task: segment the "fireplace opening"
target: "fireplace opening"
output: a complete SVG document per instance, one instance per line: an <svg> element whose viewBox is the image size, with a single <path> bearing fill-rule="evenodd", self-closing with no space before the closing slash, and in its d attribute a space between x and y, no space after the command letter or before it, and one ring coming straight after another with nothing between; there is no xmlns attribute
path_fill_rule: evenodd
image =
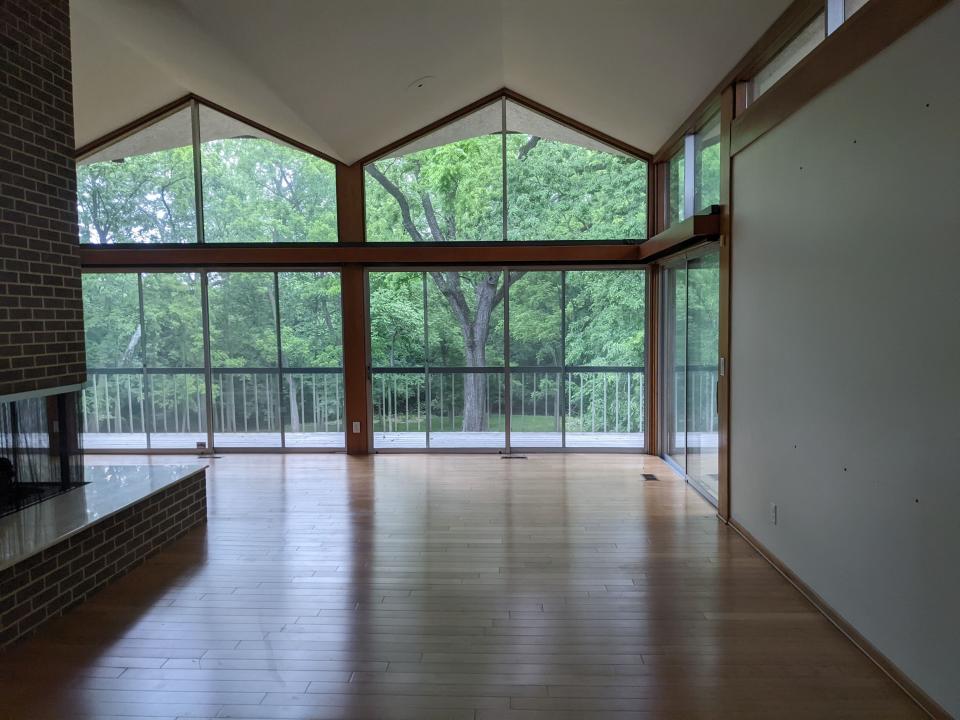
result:
<svg viewBox="0 0 960 720"><path fill-rule="evenodd" d="M82 451L78 424L80 395L77 391L53 395L24 397L0 403L0 517L83 485Z"/></svg>

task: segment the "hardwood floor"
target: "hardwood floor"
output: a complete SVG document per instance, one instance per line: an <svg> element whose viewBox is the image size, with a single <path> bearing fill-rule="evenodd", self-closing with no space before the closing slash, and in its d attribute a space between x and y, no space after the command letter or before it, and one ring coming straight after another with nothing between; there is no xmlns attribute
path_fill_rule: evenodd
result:
<svg viewBox="0 0 960 720"><path fill-rule="evenodd" d="M209 522L0 658L0 717L24 720L115 718L244 718L250 720L370 718L479 720L521 718L923 718L916 706L735 533L717 521L713 509L656 458L621 455L552 455L506 460L494 456L395 455L355 458L339 455L234 455L215 460L209 474ZM113 457L90 461L129 464L140 459ZM154 458L157 464L183 462L183 458Z"/></svg>

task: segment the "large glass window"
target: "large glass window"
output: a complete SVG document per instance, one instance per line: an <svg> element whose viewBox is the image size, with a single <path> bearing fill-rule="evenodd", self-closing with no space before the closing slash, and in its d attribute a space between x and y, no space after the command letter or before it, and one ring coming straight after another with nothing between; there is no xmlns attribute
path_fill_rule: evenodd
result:
<svg viewBox="0 0 960 720"><path fill-rule="evenodd" d="M317 242L337 242L337 227L335 168L331 162L278 141L274 137L202 105L199 112L205 242L260 243Z"/></svg>
<svg viewBox="0 0 960 720"><path fill-rule="evenodd" d="M695 212L699 212L709 207L720 203L720 119L718 114L702 128L695 136L695 149L694 208Z"/></svg>
<svg viewBox="0 0 960 720"><path fill-rule="evenodd" d="M191 272L135 274L89 274L83 276L89 382L84 390L82 429L86 446L99 449L149 448L192 449L208 444L207 407L212 407L214 443L217 448L254 447L343 448L344 442L340 280L338 272L211 272L206 274L208 325L204 325L202 274ZM210 367L205 366L205 326L209 337ZM205 382L208 371L212 380L209 392Z"/></svg>
<svg viewBox="0 0 960 720"><path fill-rule="evenodd" d="M193 243L197 242L193 151L192 144L191 111L188 106L84 158L77 163L77 186L80 239L82 243L104 244L121 243Z"/></svg>
<svg viewBox="0 0 960 720"><path fill-rule="evenodd" d="M209 309L211 366L213 387L215 447L280 447L281 404L278 367L277 310L273 273L240 273L207 273Z"/></svg>
<svg viewBox="0 0 960 720"><path fill-rule="evenodd" d="M203 241L209 243L268 243L333 242L337 241L336 175L333 163L282 142L270 134L200 104L197 115L202 186ZM196 172L194 150L193 105L189 105L79 160L77 168L78 204L81 242L97 244L124 243L198 243Z"/></svg>
<svg viewBox="0 0 960 720"><path fill-rule="evenodd" d="M425 345L425 278L422 272L373 272L368 274L370 316L373 416L373 442L375 448L425 448L427 439Z"/></svg>
<svg viewBox="0 0 960 720"><path fill-rule="evenodd" d="M663 302L664 342L663 346L664 452L685 474L689 480L716 502L718 490L718 425L717 385L719 378L719 249L714 245L666 263Z"/></svg>
<svg viewBox="0 0 960 720"><path fill-rule="evenodd" d="M646 316L646 274L642 270L596 271L566 271L566 348L567 393L566 443L568 447L605 447L644 448Z"/></svg>
<svg viewBox="0 0 960 720"><path fill-rule="evenodd" d="M88 449L117 448L147 448L147 407L145 401L145 379L143 369L143 331L140 310L139 280L137 274L89 274L83 276L84 319L88 382L83 392L82 419L83 446Z"/></svg>
<svg viewBox="0 0 960 720"><path fill-rule="evenodd" d="M369 274L375 448L453 448L526 449L560 447L642 449L644 445L645 383L646 273L642 270L597 270L571 271L520 269L470 270L437 269L424 273L378 272Z"/></svg>
<svg viewBox="0 0 960 720"><path fill-rule="evenodd" d="M564 340L563 333L563 273L559 271L516 271L511 271L509 340L511 399L511 443L519 447L562 447L563 425L562 421Z"/></svg>
<svg viewBox="0 0 960 720"><path fill-rule="evenodd" d="M336 272L283 272L278 274L281 349L283 412L286 447L339 448L344 446L344 419L342 317L340 278Z"/></svg>
<svg viewBox="0 0 960 720"><path fill-rule="evenodd" d="M647 193L647 164L510 100L502 99L459 119L365 166L366 232L368 241L418 242L576 240L614 240L643 239L646 235Z"/></svg>
<svg viewBox="0 0 960 720"><path fill-rule="evenodd" d="M685 205L685 153L683 147L669 160L668 171L668 211L667 226L683 221L687 216Z"/></svg>
<svg viewBox="0 0 960 720"><path fill-rule="evenodd" d="M178 272L174 273L149 273L142 276L142 299L144 311L145 364L147 379L149 440L152 448L196 448L198 442L207 444L206 389L204 369L203 332L201 300L201 277L199 273Z"/></svg>
<svg viewBox="0 0 960 720"><path fill-rule="evenodd" d="M427 353L429 393L429 447L504 447L503 396L504 377L503 326L504 273L500 270L480 271L438 270L426 273L427 293Z"/></svg>

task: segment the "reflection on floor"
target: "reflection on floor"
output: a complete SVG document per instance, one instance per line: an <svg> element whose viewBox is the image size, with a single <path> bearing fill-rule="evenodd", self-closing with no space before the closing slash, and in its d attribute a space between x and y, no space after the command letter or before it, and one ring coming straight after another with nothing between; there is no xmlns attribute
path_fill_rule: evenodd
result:
<svg viewBox="0 0 960 720"><path fill-rule="evenodd" d="M192 532L116 584L0 658L0 716L33 720L110 718L375 718L491 720L505 718L922 718L907 698L730 529L718 522L712 508L658 460L640 455L540 455L508 462L495 456L385 455L362 459L339 455L229 456L213 461L209 476L209 524ZM656 474L660 481L644 481L643 472Z"/></svg>

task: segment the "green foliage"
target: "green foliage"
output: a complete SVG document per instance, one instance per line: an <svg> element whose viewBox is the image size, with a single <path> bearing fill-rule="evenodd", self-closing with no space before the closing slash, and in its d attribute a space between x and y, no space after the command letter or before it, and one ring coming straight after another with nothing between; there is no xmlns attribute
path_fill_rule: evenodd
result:
<svg viewBox="0 0 960 720"><path fill-rule="evenodd" d="M594 240L639 239L646 237L647 165L641 160L523 134L507 135L508 233L509 240ZM447 242L465 240L482 241L503 239L503 152L501 135L491 134L378 161L367 167L365 178L367 239L371 241Z"/></svg>
<svg viewBox="0 0 960 720"><path fill-rule="evenodd" d="M118 162L109 161L78 165L77 182L80 237L82 243L196 243L193 150L188 146L127 158Z"/></svg>

